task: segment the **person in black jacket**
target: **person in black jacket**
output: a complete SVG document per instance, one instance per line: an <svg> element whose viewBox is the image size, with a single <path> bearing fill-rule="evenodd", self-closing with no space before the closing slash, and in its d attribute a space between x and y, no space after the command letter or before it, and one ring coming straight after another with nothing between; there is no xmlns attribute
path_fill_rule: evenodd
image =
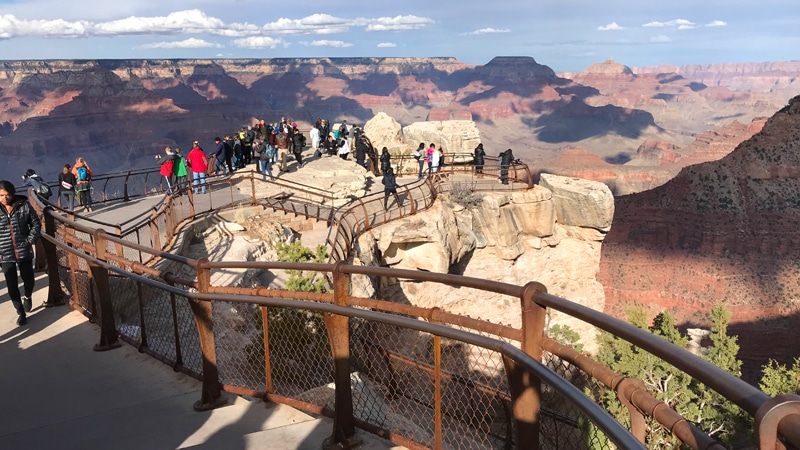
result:
<svg viewBox="0 0 800 450"><path fill-rule="evenodd" d="M382 182L384 186L384 209L388 211L388 199L390 194L394 196L397 206L400 207L401 205L397 191L398 186L397 184L395 175L392 168L388 167L386 171L384 172Z"/></svg>
<svg viewBox="0 0 800 450"><path fill-rule="evenodd" d="M305 136L301 133L299 129L294 128L291 139L292 145L292 150L296 160L298 164L298 169L303 167L303 161L302 152L306 144L306 140Z"/></svg>
<svg viewBox="0 0 800 450"><path fill-rule="evenodd" d="M75 193L75 189L76 181L75 177L72 173L70 164L65 164L65 165L58 177L60 206L63 209L67 209L71 211L74 209Z"/></svg>
<svg viewBox="0 0 800 450"><path fill-rule="evenodd" d="M8 294L18 314L17 325L26 325L26 312L31 312L32 306L31 296L33 292L35 281L33 263L34 254L33 247L41 232L41 221L29 203L26 197L17 195L13 184L6 180L0 180L0 241L0 262L6 282ZM24 296L20 297L19 284L17 274L18 269L23 281L24 291Z"/></svg>
<svg viewBox="0 0 800 450"><path fill-rule="evenodd" d="M384 146L382 149L380 157L381 172L385 174L391 166L391 155L388 150L388 148Z"/></svg>
<svg viewBox="0 0 800 450"><path fill-rule="evenodd" d="M511 149L508 149L500 154L500 181L507 186L508 182L508 175L509 167L514 159L514 157Z"/></svg>
<svg viewBox="0 0 800 450"><path fill-rule="evenodd" d="M485 161L484 162L485 153L482 142L476 147L474 151L474 156L473 163L475 166L475 170L477 174L483 174L483 168Z"/></svg>

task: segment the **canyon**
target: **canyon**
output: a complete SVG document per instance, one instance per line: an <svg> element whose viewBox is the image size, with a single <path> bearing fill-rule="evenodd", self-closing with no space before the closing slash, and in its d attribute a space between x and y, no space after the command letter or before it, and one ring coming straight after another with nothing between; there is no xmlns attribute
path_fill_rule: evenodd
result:
<svg viewBox="0 0 800 450"><path fill-rule="evenodd" d="M704 314L720 300L734 312L731 331L739 335L746 372L751 378L769 356L785 362L796 355L800 276L797 254L800 162L796 161L800 127L797 79L800 62L633 68L609 60L575 73L558 73L528 57L497 57L485 65L471 66L450 58L345 58L238 60L0 61L0 178L15 180L30 166L51 181L63 165L82 155L98 173L155 166L153 156L169 144L187 148L194 138L209 150L216 135L230 133L261 118L269 122L286 115L306 128L318 117L364 124L382 112L403 125L457 120L472 123L490 156L509 148L531 167L537 181L551 174L602 182L616 199L613 223L602 241L591 236L578 246L569 238L575 231L556 221L553 235L565 253L556 252L548 235L523 242L528 247L546 250L517 255L502 266L496 264L497 256L480 248L472 254L472 267L452 265L467 274L481 274L493 266L517 280L530 276L523 263L548 266L548 284L568 286L558 294L604 299L604 310L620 318L631 305L644 304L653 315L666 309L677 316L683 327L709 326ZM464 139L450 138L448 152L470 151L475 135ZM406 153L415 143L406 142L392 150ZM580 279L573 288L563 279Z"/></svg>
<svg viewBox="0 0 800 450"><path fill-rule="evenodd" d="M673 146L680 155L694 151L689 147L698 135L730 125L733 119L746 126L755 118L767 116L784 105L787 98L770 92L738 91L748 79L761 80L755 71L739 78L735 86L709 86L674 73L648 74L610 61L590 67L578 74L559 74L530 57L497 57L483 65L473 66L445 58L388 58L101 60L2 61L0 69L0 176L12 180L29 167L36 168L47 179L54 179L61 166L82 155L99 173L153 166L152 156L168 145L187 147L195 138L206 148L212 148L214 136L234 131L259 119L270 121L289 116L306 129L318 117L361 124L383 111L405 125L421 121L474 120L490 156L512 147L518 157L533 165L546 165L552 172L560 168L557 158L579 147L616 167L635 160L644 141ZM655 164L634 164L638 169L625 168L627 178L647 178L648 171L664 171ZM667 180L670 171L653 183L637 183L614 193L621 194L648 188Z"/></svg>

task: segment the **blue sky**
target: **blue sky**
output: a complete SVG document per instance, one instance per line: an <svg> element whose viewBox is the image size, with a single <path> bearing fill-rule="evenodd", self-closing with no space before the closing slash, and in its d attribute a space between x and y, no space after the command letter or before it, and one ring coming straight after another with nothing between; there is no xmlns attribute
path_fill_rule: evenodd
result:
<svg viewBox="0 0 800 450"><path fill-rule="evenodd" d="M279 57L406 57L451 56L469 64L485 64L495 56L530 56L558 71L578 71L609 58L630 66L740 62L783 61L800 59L800 3L796 0L675 0L663 3L644 0L521 0L504 2L463 0L457 2L406 0L398 2L370 1L294 0L287 2L243 0L133 0L118 2L103 0L0 0L0 59L274 58Z"/></svg>

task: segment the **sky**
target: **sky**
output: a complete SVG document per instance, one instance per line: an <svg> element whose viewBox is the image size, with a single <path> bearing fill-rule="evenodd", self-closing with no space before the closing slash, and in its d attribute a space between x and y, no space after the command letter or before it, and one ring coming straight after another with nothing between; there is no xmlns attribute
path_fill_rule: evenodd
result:
<svg viewBox="0 0 800 450"><path fill-rule="evenodd" d="M384 1L293 0L284 2L245 0L71 0L0 0L0 60L35 59L285 58L328 57L452 57L471 65L487 64L494 56L529 56L558 72L583 70L590 65L610 59L629 66L700 64L746 62L800 60L800 0L675 0L663 2L644 0L525 0L508 1L462 0L458 2L423 0Z"/></svg>

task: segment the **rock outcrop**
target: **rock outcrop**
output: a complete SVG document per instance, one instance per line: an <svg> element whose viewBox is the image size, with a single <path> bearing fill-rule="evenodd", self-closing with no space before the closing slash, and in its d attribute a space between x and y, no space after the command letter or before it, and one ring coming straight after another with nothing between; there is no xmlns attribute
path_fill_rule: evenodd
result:
<svg viewBox="0 0 800 450"><path fill-rule="evenodd" d="M445 153L472 153L481 141L480 133L474 121L460 120L447 120L449 121L425 122L419 122L403 127L403 135L410 148L416 148L419 143L434 144Z"/></svg>
<svg viewBox="0 0 800 450"><path fill-rule="evenodd" d="M444 194L432 208L418 214L380 226L367 232L358 239L358 262L369 265L388 265L395 268L414 269L443 273L458 273L479 278L523 284L533 280L544 283L551 292L596 309L603 309L604 302L602 286L595 280L599 265L600 243L605 233L601 231L603 218L610 217L608 202L614 202L608 188L598 182L561 180L551 176L556 194L541 186L522 192L484 194L480 207L464 208ZM483 293L477 298L459 289L427 283L398 282L384 287L383 295L424 307L438 307L453 312L518 326L520 317L518 300L499 295ZM593 348L592 331L579 321L553 313L551 324L563 323L583 334L588 348ZM564 202L576 201L593 221L585 221L568 212L557 220L556 209L570 210ZM375 287L364 279L354 283L354 289L362 295L372 295ZM601 211L589 211L593 205Z"/></svg>

